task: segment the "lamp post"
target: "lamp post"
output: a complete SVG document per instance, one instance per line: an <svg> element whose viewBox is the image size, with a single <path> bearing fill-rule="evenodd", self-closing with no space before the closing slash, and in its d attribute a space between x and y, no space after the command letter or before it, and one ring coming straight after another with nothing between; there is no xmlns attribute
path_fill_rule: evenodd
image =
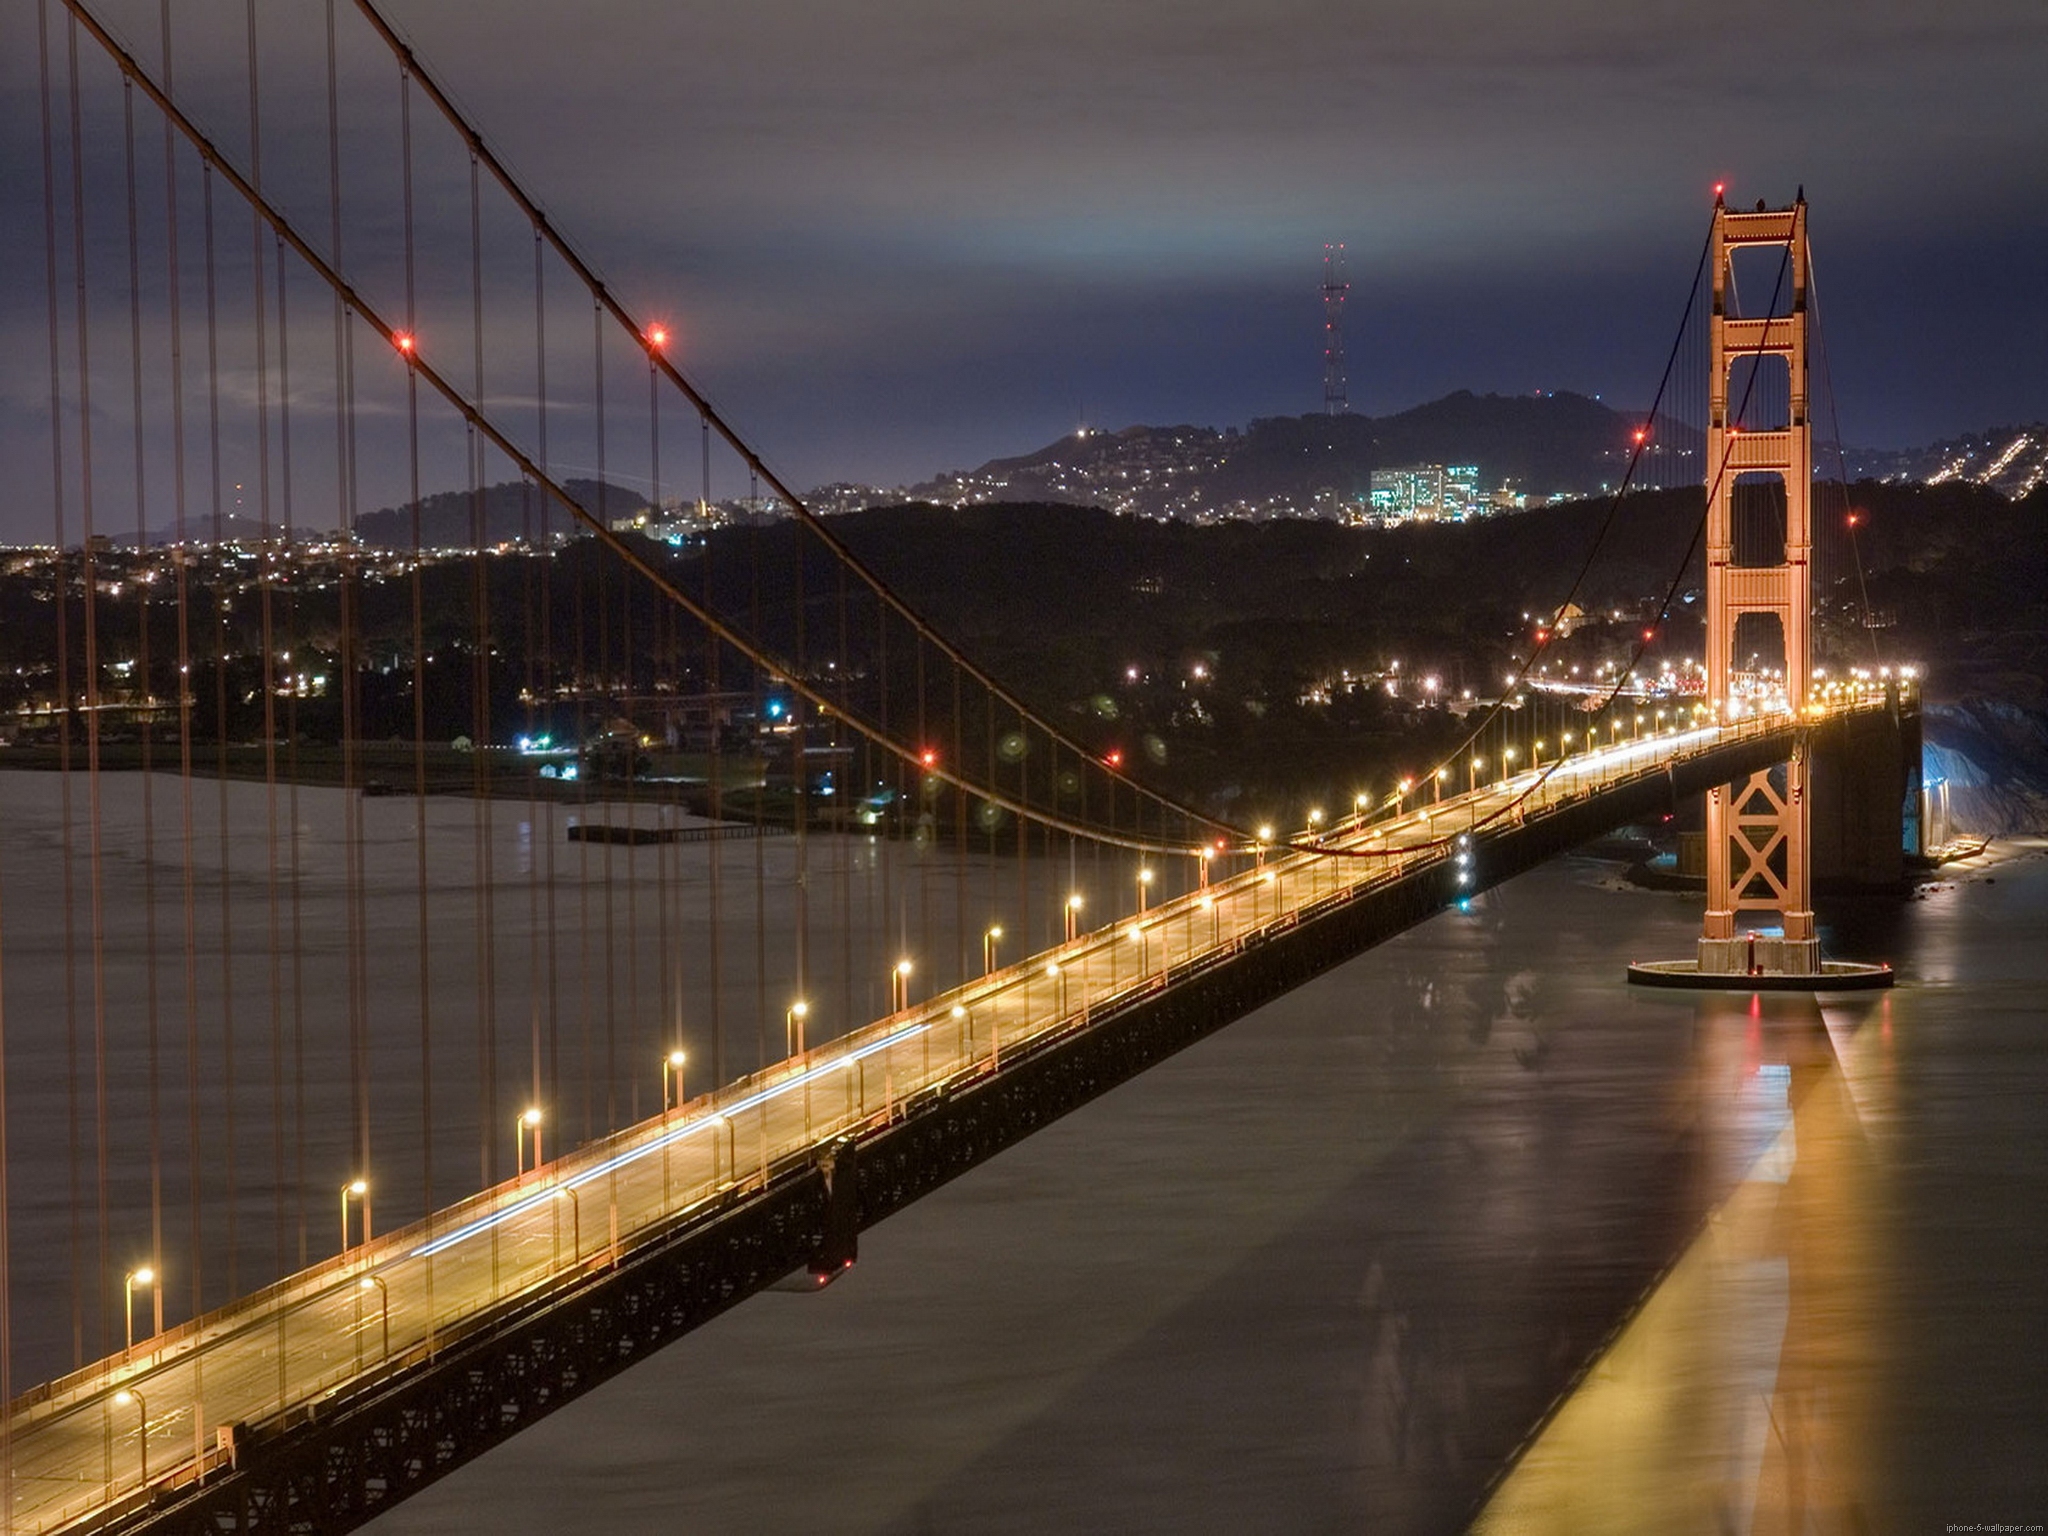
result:
<svg viewBox="0 0 2048 1536"><path fill-rule="evenodd" d="M526 1108L515 1120L515 1152L516 1176L523 1177L526 1171L525 1154L527 1135L530 1130L533 1150L532 1167L536 1172L542 1163L542 1132L543 1112L538 1106Z"/></svg>
<svg viewBox="0 0 2048 1536"><path fill-rule="evenodd" d="M1483 757L1475 754L1469 759L1468 776L1468 792L1476 792L1477 775L1484 765Z"/></svg>
<svg viewBox="0 0 2048 1536"><path fill-rule="evenodd" d="M1199 850L1199 883L1201 888L1206 889L1210 882L1210 867L1216 855L1216 848L1206 845Z"/></svg>
<svg viewBox="0 0 2048 1536"><path fill-rule="evenodd" d="M808 1003L800 999L791 1004L786 1011L786 1055L793 1057L803 1054L805 1047L805 1022L808 1012Z"/></svg>
<svg viewBox="0 0 2048 1536"><path fill-rule="evenodd" d="M138 1436L140 1484L146 1487L148 1483L147 1443L148 1421L146 1402L142 1394L131 1388L124 1388L116 1392L113 1399L115 1404L125 1407L132 1403L136 1406L138 1414Z"/></svg>
<svg viewBox="0 0 2048 1536"><path fill-rule="evenodd" d="M999 925L992 925L985 931L983 943L984 951L984 975L992 973L995 967L995 954L997 944L1003 936L1003 928Z"/></svg>
<svg viewBox="0 0 2048 1536"><path fill-rule="evenodd" d="M362 1207L362 1242L367 1244L371 1236L371 1213L370 1186L366 1179L358 1177L340 1187L341 1248L345 1252L351 1247L349 1214L351 1203L360 1200Z"/></svg>
<svg viewBox="0 0 2048 1536"><path fill-rule="evenodd" d="M1063 909L1065 942L1071 943L1076 939L1078 928L1078 916L1083 904L1083 898L1078 892L1068 895Z"/></svg>
<svg viewBox="0 0 2048 1536"><path fill-rule="evenodd" d="M1433 804L1440 804L1444 783L1448 777L1449 771L1447 767L1439 766L1433 774Z"/></svg>
<svg viewBox="0 0 2048 1536"><path fill-rule="evenodd" d="M362 1278L358 1285L359 1294L375 1289L379 1297L381 1343L381 1361L388 1363L390 1356L389 1290L386 1281L380 1276L370 1275Z"/></svg>
<svg viewBox="0 0 2048 1536"><path fill-rule="evenodd" d="M1154 874L1150 867L1139 869L1136 876L1137 896L1137 912L1142 916L1147 910L1149 889L1154 879Z"/></svg>
<svg viewBox="0 0 2048 1536"><path fill-rule="evenodd" d="M684 1070L686 1063L686 1053L680 1048L669 1051L663 1059L663 1111L665 1115L673 1108L680 1108L684 1100Z"/></svg>
<svg viewBox="0 0 2048 1536"><path fill-rule="evenodd" d="M907 957L899 960L891 970L892 996L892 1013L900 1013L908 1009L908 983L913 970L913 962Z"/></svg>
<svg viewBox="0 0 2048 1536"><path fill-rule="evenodd" d="M1274 828L1270 825L1262 825L1256 829L1255 859L1256 867L1263 868L1267 846L1274 837Z"/></svg>
<svg viewBox="0 0 2048 1536"><path fill-rule="evenodd" d="M124 1278L124 1317L126 1328L126 1347L131 1350L135 1342L132 1305L134 1289L139 1285L157 1292L156 1275L153 1267L145 1265L127 1273ZM156 1311L161 1310L160 1299Z"/></svg>

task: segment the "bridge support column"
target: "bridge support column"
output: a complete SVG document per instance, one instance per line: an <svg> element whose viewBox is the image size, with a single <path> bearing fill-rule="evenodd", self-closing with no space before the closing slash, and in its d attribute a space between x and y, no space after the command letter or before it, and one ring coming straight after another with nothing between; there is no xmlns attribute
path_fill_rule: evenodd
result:
<svg viewBox="0 0 2048 1536"><path fill-rule="evenodd" d="M1705 462L1707 481L1705 611L1708 701L1718 724L1784 711L1804 722L1811 702L1811 431L1809 403L1807 226L1803 193L1790 208L1738 213L1716 203L1709 257L1712 275L1709 400ZM1706 913L1694 961L1631 967L1631 979L1677 985L1839 985L1844 968L1823 963L1811 908L1811 731L1800 728L1789 761L1709 791L1706 810ZM1741 249L1781 250L1782 263L1768 312L1752 316L1730 315L1734 256ZM1771 483L1782 489L1783 537L1758 535L1754 508L1737 529L1736 494L1746 480L1753 495ZM1757 372L1783 365L1787 406L1784 421L1738 419L1754 395ZM1735 420L1730 415L1731 374L1747 365ZM1780 645L1783 665L1770 665Z"/></svg>
<svg viewBox="0 0 2048 1536"><path fill-rule="evenodd" d="M1789 209L1739 214L1717 204L1710 253L1713 287L1706 470L1708 478L1706 615L1709 705L1724 723L1770 707L1804 708L1810 693L1811 428L1808 407L1808 270L1804 197ZM1710 793L1707 808L1707 914L1696 958L1700 972L1817 974L1821 965L1811 912L1806 743L1802 739L1788 764ZM1784 312L1741 318L1728 313L1735 253L1743 248L1780 248L1789 300ZM1730 374L1740 362L1757 371L1780 360L1786 370L1789 410L1784 423L1730 421ZM1766 476L1782 485L1785 530L1776 549L1736 537L1735 504L1738 481ZM1760 664L1755 652L1773 627L1783 645L1782 669ZM1745 930L1739 920L1744 912L1778 916L1777 925Z"/></svg>

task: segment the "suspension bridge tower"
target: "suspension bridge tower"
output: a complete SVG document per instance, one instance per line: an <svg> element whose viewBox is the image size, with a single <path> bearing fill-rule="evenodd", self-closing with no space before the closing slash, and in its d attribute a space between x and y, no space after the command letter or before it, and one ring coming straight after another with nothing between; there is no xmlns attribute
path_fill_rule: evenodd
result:
<svg viewBox="0 0 2048 1536"><path fill-rule="evenodd" d="M1788 208L1734 211L1717 195L1710 241L1709 387L1706 432L1706 640L1708 704L1715 722L1726 728L1760 716L1773 733L1792 716L1790 757L1706 791L1706 912L1694 959L1632 964L1630 980L1657 986L1844 990L1891 985L1889 966L1822 958L1813 909L1813 757L1817 724L1811 715L1813 568L1810 294L1806 204L1802 192ZM1780 258L1770 305L1760 314L1738 313L1735 259L1744 250L1778 251ZM1758 506L1759 494L1781 488L1781 494ZM1782 669L1767 663L1781 649Z"/></svg>
<svg viewBox="0 0 2048 1536"><path fill-rule="evenodd" d="M1782 642L1783 703L1800 710L1810 695L1812 594L1811 453L1807 222L1803 192L1789 208L1736 213L1717 198L1709 255L1712 277L1709 355L1706 641L1709 705L1724 724L1769 703L1770 686L1747 661L1774 626ZM1822 968L1811 903L1809 748L1803 734L1787 764L1709 791L1706 810L1707 909L1697 955L1699 972L1816 975ZM1752 318L1730 315L1735 255L1759 247L1783 251L1779 293L1789 288L1789 304ZM1783 362L1786 406L1783 420L1754 428L1730 419L1730 383L1738 364L1755 373ZM1761 475L1782 481L1783 540L1736 538L1736 491L1742 477ZM1776 914L1776 929L1739 930L1743 913Z"/></svg>

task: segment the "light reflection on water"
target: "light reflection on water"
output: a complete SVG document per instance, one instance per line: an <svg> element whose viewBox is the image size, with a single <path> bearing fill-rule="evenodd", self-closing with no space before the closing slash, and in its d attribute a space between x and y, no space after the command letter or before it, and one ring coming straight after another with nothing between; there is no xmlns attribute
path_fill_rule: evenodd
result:
<svg viewBox="0 0 2048 1536"><path fill-rule="evenodd" d="M1746 1174L1710 1216L1704 1229L1560 1406L1474 1525L1481 1536L1569 1531L1852 1532L1868 1530L1877 1285L1869 1248L1882 1175L1833 1035L1813 997L1715 997L1695 1003L1711 1072L1737 1058L1738 1087L1728 1101L1727 1140L1750 1161ZM1869 1030L1847 1029L1841 1037L1848 1054L1868 1053Z"/></svg>

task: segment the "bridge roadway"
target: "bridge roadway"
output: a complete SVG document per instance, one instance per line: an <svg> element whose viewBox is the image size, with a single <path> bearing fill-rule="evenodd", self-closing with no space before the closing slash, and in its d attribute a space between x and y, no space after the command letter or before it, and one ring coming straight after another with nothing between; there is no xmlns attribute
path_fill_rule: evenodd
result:
<svg viewBox="0 0 2048 1536"><path fill-rule="evenodd" d="M311 1421L326 1403L388 1379L489 1328L509 1310L571 1289L692 1214L708 1217L833 1141L891 1125L913 1099L975 1081L1032 1046L1300 922L1306 915L1435 866L1458 869L1459 833L1469 833L1472 890L1500 878L1487 870L1487 844L1513 827L1736 745L1790 748L1792 722L1781 716L1615 744L1382 819L1349 819L1321 834L1316 850L1277 847L1239 872L859 1029L555 1160L508 1182L22 1396L9 1415L10 1531L28 1533L128 1519L231 1460L220 1426L268 1434Z"/></svg>

